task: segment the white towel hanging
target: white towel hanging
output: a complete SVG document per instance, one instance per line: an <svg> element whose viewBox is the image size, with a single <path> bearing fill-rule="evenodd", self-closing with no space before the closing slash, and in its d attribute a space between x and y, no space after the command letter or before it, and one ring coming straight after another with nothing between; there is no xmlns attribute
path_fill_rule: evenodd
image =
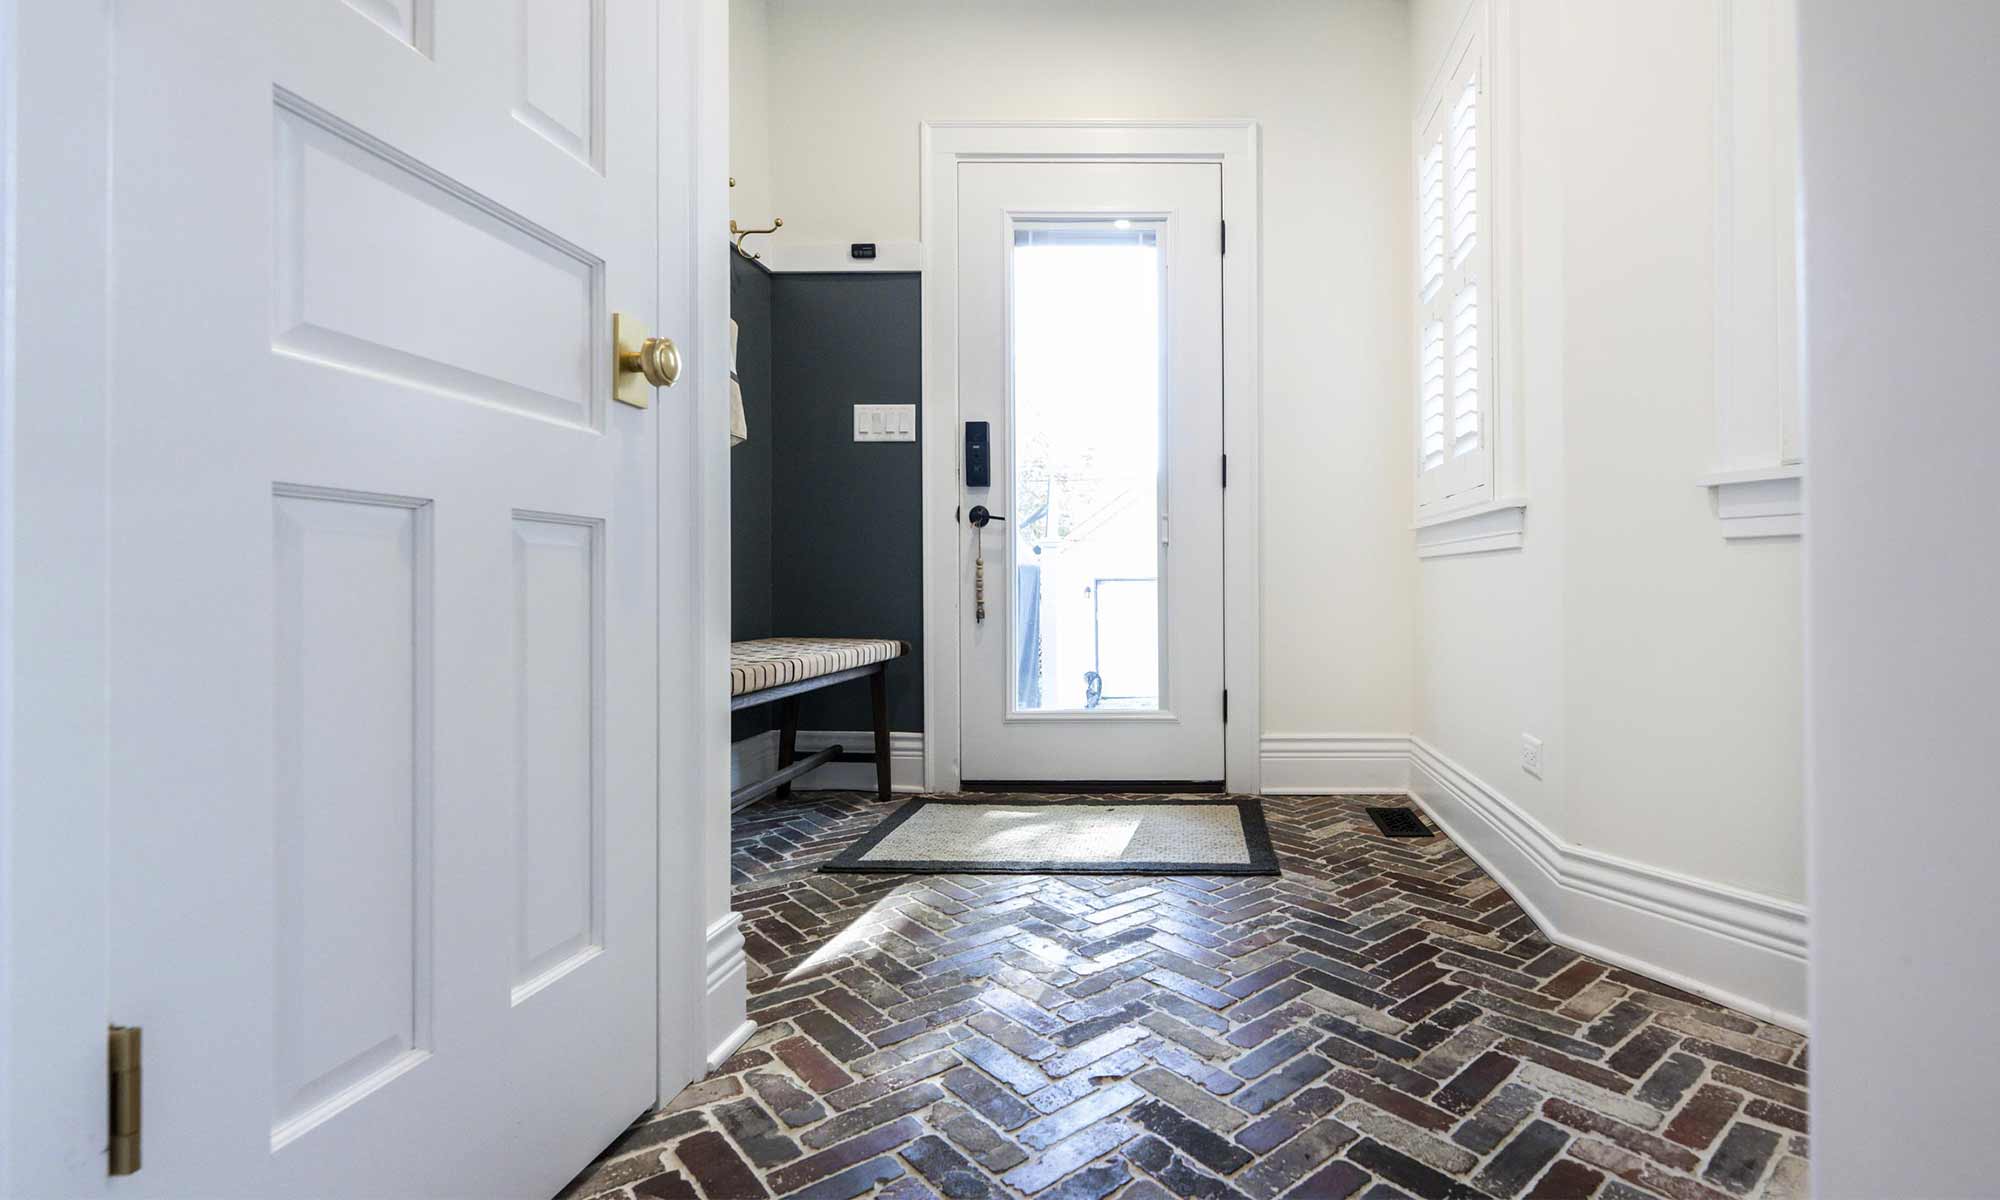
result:
<svg viewBox="0 0 2000 1200"><path fill-rule="evenodd" d="M739 331L738 323L732 319L730 323L731 349L729 385L730 399L730 419L729 442L732 447L746 441L748 435L744 404L737 369L737 346Z"/></svg>

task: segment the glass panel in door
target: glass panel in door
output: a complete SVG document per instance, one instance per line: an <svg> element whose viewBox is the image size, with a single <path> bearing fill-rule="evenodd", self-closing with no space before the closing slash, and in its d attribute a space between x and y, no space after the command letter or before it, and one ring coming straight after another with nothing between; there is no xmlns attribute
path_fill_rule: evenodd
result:
<svg viewBox="0 0 2000 1200"><path fill-rule="evenodd" d="M1011 252L1012 512L1010 543L1014 581L1010 636L1012 713L1158 711L1162 703L1163 455L1163 261L1157 225L1123 218L1083 222L1016 224Z"/></svg>

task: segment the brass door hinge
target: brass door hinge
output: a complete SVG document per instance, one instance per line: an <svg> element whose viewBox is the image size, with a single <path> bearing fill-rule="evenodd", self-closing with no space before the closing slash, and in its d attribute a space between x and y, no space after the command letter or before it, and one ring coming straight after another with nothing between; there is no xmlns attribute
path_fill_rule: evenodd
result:
<svg viewBox="0 0 2000 1200"><path fill-rule="evenodd" d="M135 1174L141 1167L141 1028L110 1026L108 1043L109 1075L109 1175L121 1176Z"/></svg>

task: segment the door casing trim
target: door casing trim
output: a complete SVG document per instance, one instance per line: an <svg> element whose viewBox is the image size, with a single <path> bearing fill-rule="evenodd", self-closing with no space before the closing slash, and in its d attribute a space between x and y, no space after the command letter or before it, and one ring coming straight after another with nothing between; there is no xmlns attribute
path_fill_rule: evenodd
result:
<svg viewBox="0 0 2000 1200"><path fill-rule="evenodd" d="M1250 795L1260 791L1260 582L1261 293L1259 125L1250 119L1156 120L926 121L920 126L920 201L924 275L922 493L924 644L924 787L928 792L957 791L962 782L959 649L958 526L949 515L958 502L959 442L956 228L959 163L971 161L1215 163L1221 166L1224 220L1232 223L1223 262L1223 451L1228 461L1228 486L1223 489L1224 685L1231 698L1224 734L1226 788Z"/></svg>

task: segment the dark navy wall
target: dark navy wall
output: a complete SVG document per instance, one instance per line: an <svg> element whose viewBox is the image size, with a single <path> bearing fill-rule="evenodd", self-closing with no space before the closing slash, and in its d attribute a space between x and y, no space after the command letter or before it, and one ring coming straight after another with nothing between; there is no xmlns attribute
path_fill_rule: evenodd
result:
<svg viewBox="0 0 2000 1200"><path fill-rule="evenodd" d="M744 396L748 440L730 449L731 489L732 641L774 636L772 570L774 433L771 377L772 315L772 277L764 268L732 252L731 317L738 323L737 372ZM732 735L737 741L775 727L775 709L766 706L734 715Z"/></svg>
<svg viewBox="0 0 2000 1200"><path fill-rule="evenodd" d="M774 404L772 474L772 622L778 634L894 637L910 642L914 652L889 668L891 729L922 730L921 443L855 443L852 436L852 406L859 403L921 404L921 287L916 274L834 273L773 275L771 357ZM871 727L866 685L852 684L810 694L802 700L802 728L857 730Z"/></svg>

